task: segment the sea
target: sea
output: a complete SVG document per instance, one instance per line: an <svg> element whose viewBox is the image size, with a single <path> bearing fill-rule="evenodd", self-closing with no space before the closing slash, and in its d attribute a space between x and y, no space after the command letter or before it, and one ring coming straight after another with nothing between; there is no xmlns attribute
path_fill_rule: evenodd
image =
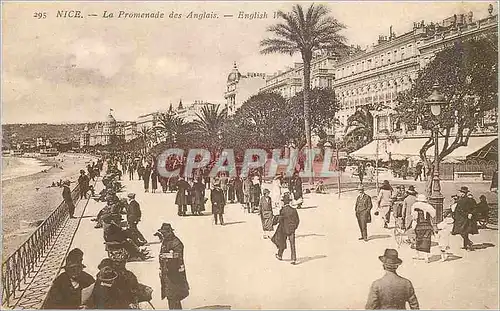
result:
<svg viewBox="0 0 500 311"><path fill-rule="evenodd" d="M4 181L25 176L29 176L50 168L50 166L37 159L32 158L10 157L2 157L2 161L1 180Z"/></svg>

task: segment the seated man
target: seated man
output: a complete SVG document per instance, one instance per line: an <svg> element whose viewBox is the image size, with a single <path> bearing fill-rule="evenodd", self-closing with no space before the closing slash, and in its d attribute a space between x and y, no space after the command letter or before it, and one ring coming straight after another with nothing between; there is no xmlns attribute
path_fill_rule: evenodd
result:
<svg viewBox="0 0 500 311"><path fill-rule="evenodd" d="M316 184L315 192L320 194L324 194L326 191L323 181L319 181L317 185Z"/></svg>
<svg viewBox="0 0 500 311"><path fill-rule="evenodd" d="M112 215L110 214L103 217L104 229L103 231L105 243L109 246L108 249L113 248L119 249L121 248L125 249L129 253L130 261L135 260L145 260L151 258L148 254L149 252L145 250L141 250L133 241L128 231L121 228L114 220Z"/></svg>

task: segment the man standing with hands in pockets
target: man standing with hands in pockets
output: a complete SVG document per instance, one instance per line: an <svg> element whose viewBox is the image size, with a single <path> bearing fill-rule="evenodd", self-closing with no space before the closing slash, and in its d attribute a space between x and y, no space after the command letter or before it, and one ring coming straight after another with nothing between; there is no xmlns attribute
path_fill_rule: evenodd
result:
<svg viewBox="0 0 500 311"><path fill-rule="evenodd" d="M367 224L371 222L371 217L372 201L370 196L364 193L364 188L361 184L357 189L360 193L356 200L355 209L356 216L360 230L361 234L360 240L368 241L367 232Z"/></svg>

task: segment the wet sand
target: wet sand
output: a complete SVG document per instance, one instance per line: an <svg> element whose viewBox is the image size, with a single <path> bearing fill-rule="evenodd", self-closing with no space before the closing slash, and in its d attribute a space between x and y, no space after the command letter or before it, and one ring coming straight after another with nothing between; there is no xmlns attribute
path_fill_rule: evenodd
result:
<svg viewBox="0 0 500 311"><path fill-rule="evenodd" d="M21 221L32 222L44 220L62 201L62 188L56 187L48 187L54 182L67 179L71 181L71 188L75 187L78 177L80 169L85 169L87 164L91 162L91 157L86 155L76 154L61 154L56 157L43 158L39 157L38 159L51 168L41 168L40 170L46 169L48 172L39 172L28 176L24 176L6 180L2 182L2 216L3 238L3 254L4 258L12 253L16 248L22 244L35 228L21 228ZM56 162L59 167L53 167Z"/></svg>

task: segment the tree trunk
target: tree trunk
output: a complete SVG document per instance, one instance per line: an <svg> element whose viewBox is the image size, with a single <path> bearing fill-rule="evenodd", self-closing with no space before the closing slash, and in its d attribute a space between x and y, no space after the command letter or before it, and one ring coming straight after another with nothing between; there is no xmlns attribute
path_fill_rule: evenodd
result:
<svg viewBox="0 0 500 311"><path fill-rule="evenodd" d="M432 163L429 166L424 168L426 173L425 189L425 193L424 193L428 199L431 196L432 192L432 185L434 170L434 166Z"/></svg>
<svg viewBox="0 0 500 311"><path fill-rule="evenodd" d="M311 57L308 55L302 55L304 65L303 69L304 79L303 91L304 113L304 122L307 147L310 152L312 149L311 131L310 116L310 104L309 100L310 90L310 71ZM308 157L308 164L313 173L314 172L313 165L313 161L312 157ZM313 184L315 179L311 176L308 183Z"/></svg>

